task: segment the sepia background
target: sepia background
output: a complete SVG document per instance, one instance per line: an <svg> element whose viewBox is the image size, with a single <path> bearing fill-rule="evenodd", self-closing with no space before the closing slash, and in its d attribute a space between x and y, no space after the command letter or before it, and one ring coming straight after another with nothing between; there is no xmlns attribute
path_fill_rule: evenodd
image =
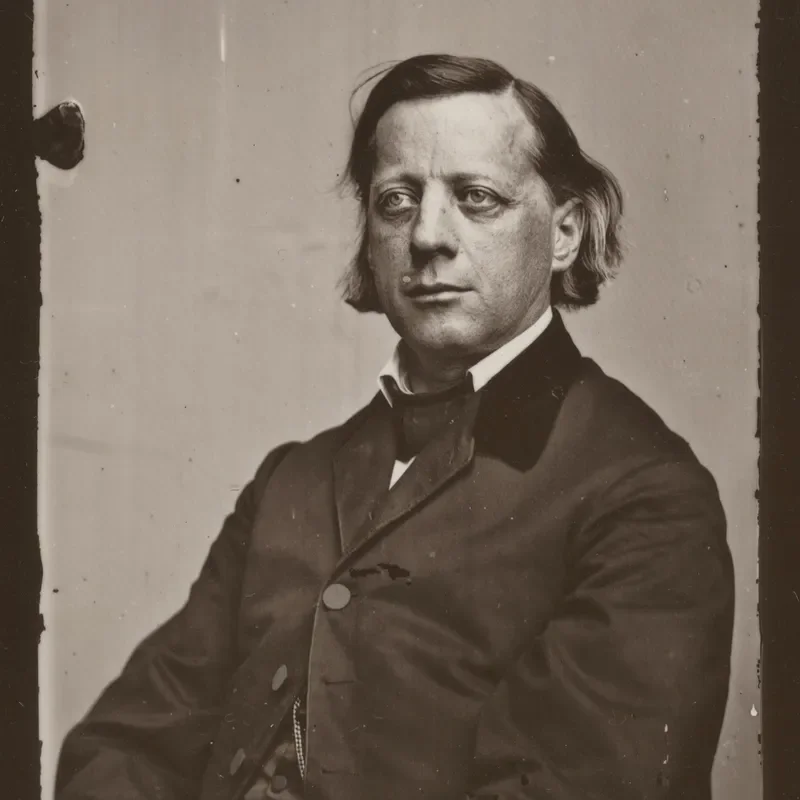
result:
<svg viewBox="0 0 800 800"><path fill-rule="evenodd" d="M370 66L424 52L450 52L491 57L553 94L587 151L615 172L626 191L628 258L595 308L565 317L581 348L650 403L690 444L719 481L736 568L737 604L730 700L714 773L716 799L755 800L760 797L756 520L757 283L756 0L679 0L658 4L602 0L408 0L136 0L39 0L36 9L36 114L69 97L81 103L87 119L87 157L71 174L40 164L43 244L40 416L40 535L45 574L42 602L45 623L40 664L44 797L50 797L59 741L119 670L136 642L181 605L226 512L269 448L340 422L374 393L376 375L395 339L384 319L356 314L338 299L334 283L353 251L355 208L335 190L351 131L349 92Z"/></svg>

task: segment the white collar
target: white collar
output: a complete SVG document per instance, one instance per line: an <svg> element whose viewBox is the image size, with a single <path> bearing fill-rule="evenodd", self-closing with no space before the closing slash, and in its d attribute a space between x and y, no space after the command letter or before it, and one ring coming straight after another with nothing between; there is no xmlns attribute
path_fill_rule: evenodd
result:
<svg viewBox="0 0 800 800"><path fill-rule="evenodd" d="M478 391L518 356L540 336L550 323L553 317L552 309L548 306L544 313L529 327L512 339L486 356L467 371L472 379L474 391ZM392 403L389 383L390 379L402 393L412 394L407 376L407 372L402 363L401 341L395 348L391 356L378 375L378 387L390 405Z"/></svg>

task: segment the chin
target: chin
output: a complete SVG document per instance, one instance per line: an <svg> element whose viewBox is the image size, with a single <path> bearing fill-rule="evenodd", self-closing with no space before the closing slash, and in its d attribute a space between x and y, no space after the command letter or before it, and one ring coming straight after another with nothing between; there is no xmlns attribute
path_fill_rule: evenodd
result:
<svg viewBox="0 0 800 800"><path fill-rule="evenodd" d="M447 356L462 357L477 353L482 351L481 339L475 330L465 330L462 326L454 325L424 325L407 326L405 333L401 334L403 338L414 350Z"/></svg>

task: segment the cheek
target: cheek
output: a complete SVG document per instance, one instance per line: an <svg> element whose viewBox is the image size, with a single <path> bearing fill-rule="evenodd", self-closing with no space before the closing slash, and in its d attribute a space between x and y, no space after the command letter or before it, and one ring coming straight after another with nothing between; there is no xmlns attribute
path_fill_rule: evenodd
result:
<svg viewBox="0 0 800 800"><path fill-rule="evenodd" d="M400 286L399 275L405 270L405 262L403 256L403 244L396 232L378 228L373 228L367 232L368 263L381 304L385 311L394 307L400 302L399 296Z"/></svg>
<svg viewBox="0 0 800 800"><path fill-rule="evenodd" d="M482 231L480 237L473 237L470 252L470 259L473 263L478 278L496 285L503 282L504 275L508 284L513 284L531 261L540 245L534 232L520 229L519 226L503 226L490 231Z"/></svg>
<svg viewBox="0 0 800 800"><path fill-rule="evenodd" d="M470 232L474 251L479 252L484 256L508 261L515 259L540 261L548 256L551 246L549 221L544 209L534 206L514 209L507 213L490 225L473 228Z"/></svg>
<svg viewBox="0 0 800 800"><path fill-rule="evenodd" d="M406 238L401 231L383 226L373 226L368 229L367 236L369 262L375 274L379 277L391 272L400 266L408 249Z"/></svg>
<svg viewBox="0 0 800 800"><path fill-rule="evenodd" d="M549 228L541 219L526 215L526 219L514 220L515 224L500 227L473 240L472 254L474 278L487 304L494 305L498 304L506 310L530 303L530 295L540 289L549 279L551 246Z"/></svg>
<svg viewBox="0 0 800 800"><path fill-rule="evenodd" d="M533 209L518 220L511 230L505 231L505 254L508 260L514 262L508 266L521 275L525 273L541 273L543 269L549 272L552 248L550 219L545 214L537 213L537 209Z"/></svg>

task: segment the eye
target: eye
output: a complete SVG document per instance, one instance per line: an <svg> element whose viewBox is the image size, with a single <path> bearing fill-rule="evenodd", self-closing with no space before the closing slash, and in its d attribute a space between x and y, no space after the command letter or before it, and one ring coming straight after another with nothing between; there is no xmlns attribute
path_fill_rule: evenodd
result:
<svg viewBox="0 0 800 800"><path fill-rule="evenodd" d="M478 211L495 210L501 203L500 198L493 192L487 189L480 187L468 187L461 192L460 201L471 209Z"/></svg>
<svg viewBox="0 0 800 800"><path fill-rule="evenodd" d="M417 201L414 195L407 190L393 189L385 192L378 198L377 205L381 212L388 215L396 215L406 211L414 207Z"/></svg>

